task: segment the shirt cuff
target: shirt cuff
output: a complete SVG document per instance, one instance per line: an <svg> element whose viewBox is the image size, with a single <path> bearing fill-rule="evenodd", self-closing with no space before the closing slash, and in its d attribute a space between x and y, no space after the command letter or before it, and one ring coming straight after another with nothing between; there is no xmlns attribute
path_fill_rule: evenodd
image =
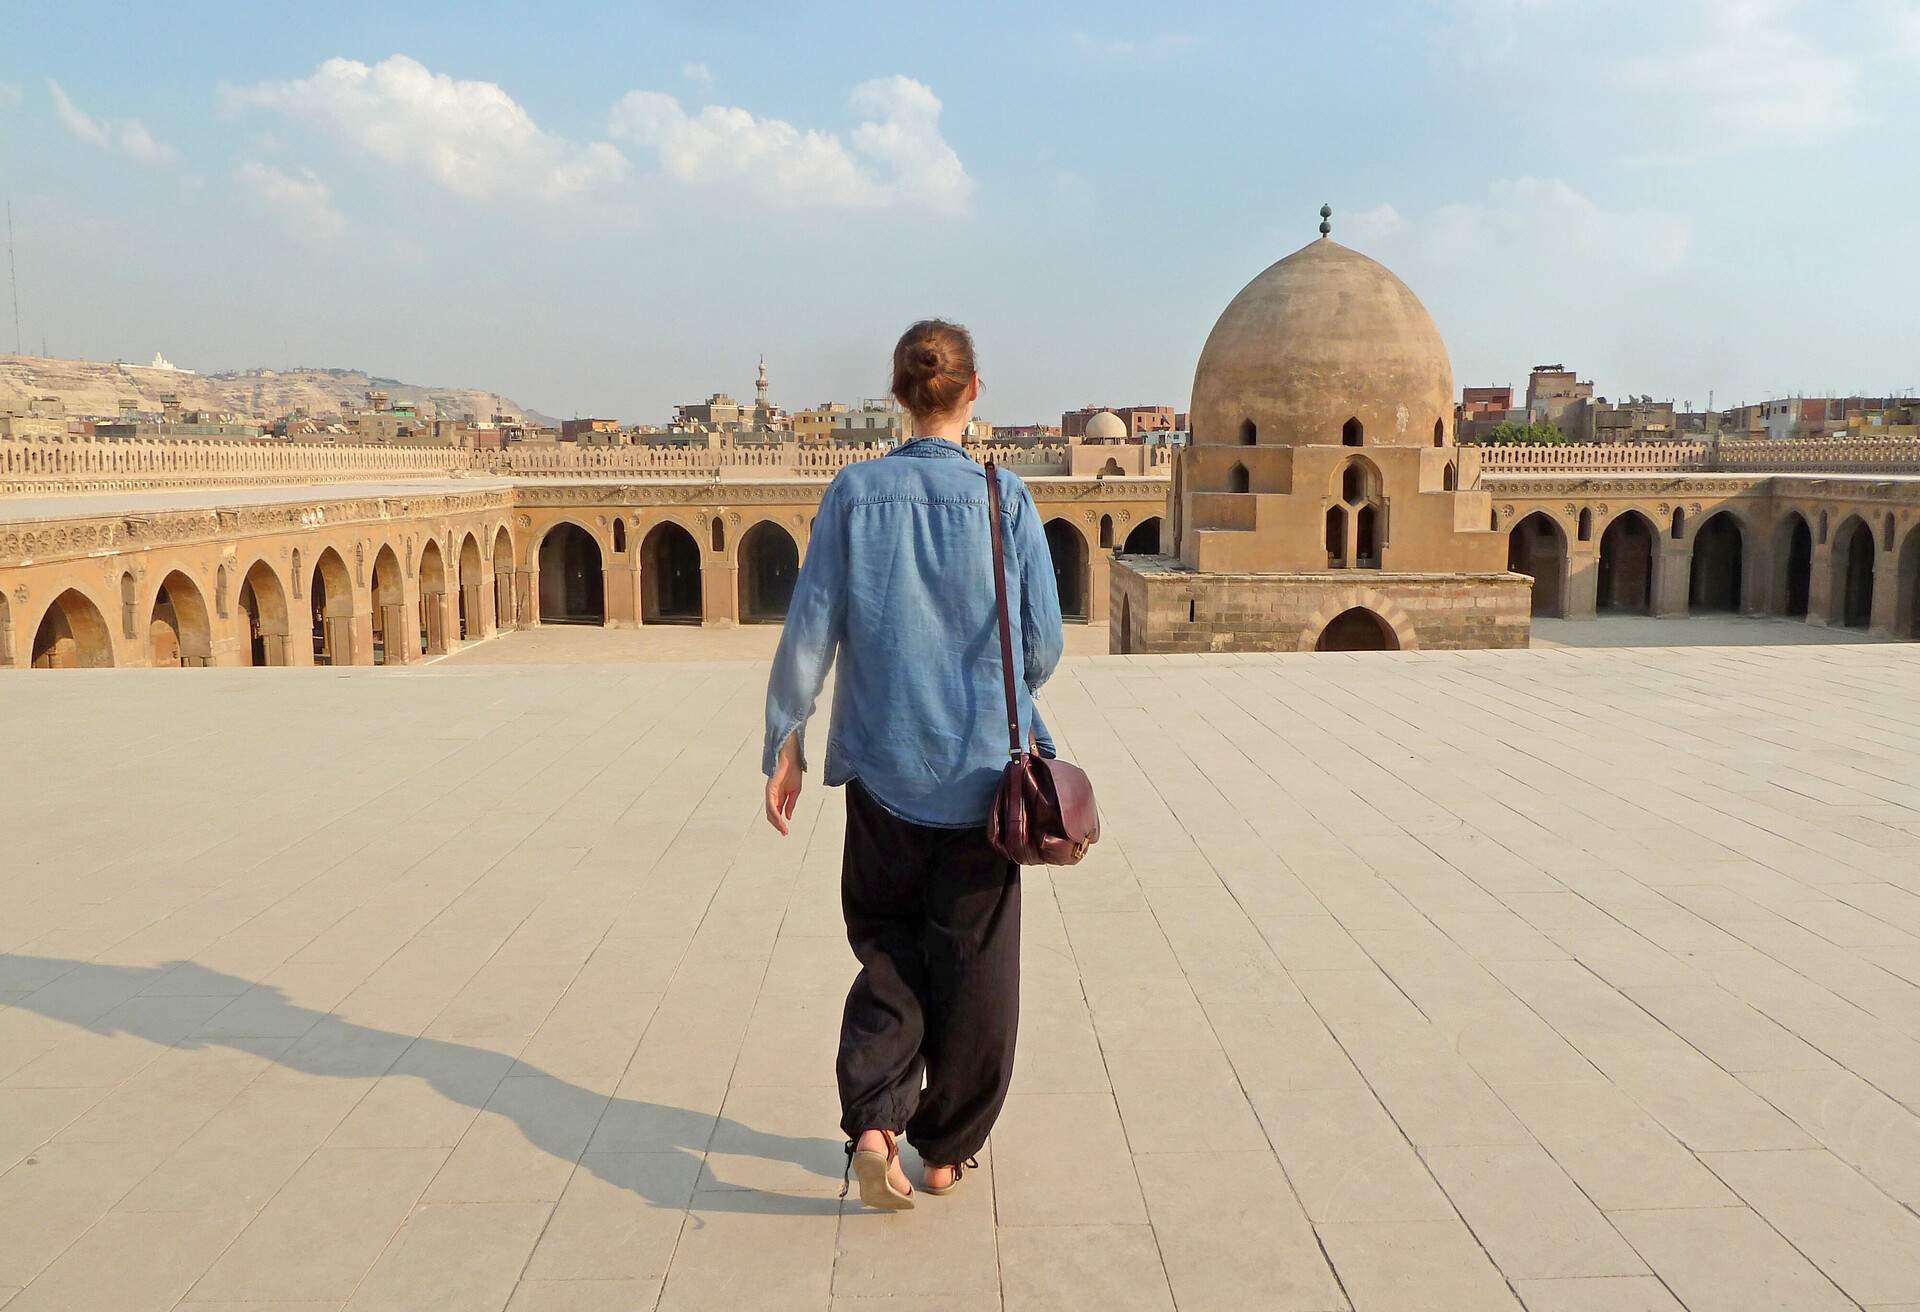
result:
<svg viewBox="0 0 1920 1312"><path fill-rule="evenodd" d="M762 774L770 778L775 773L781 748L790 735L798 738L800 767L803 773L807 768L804 740L804 722L796 717L786 717L770 726L763 745Z"/></svg>

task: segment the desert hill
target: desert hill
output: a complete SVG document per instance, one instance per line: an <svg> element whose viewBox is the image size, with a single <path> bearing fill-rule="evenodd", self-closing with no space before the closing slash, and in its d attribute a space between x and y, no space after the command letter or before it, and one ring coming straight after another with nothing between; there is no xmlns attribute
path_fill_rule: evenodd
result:
<svg viewBox="0 0 1920 1312"><path fill-rule="evenodd" d="M424 417L456 418L469 413L481 419L496 414L523 415L536 422L554 422L495 392L478 389L410 385L357 370L299 368L280 370L263 369L203 374L131 364L0 354L0 412L25 410L33 397L59 397L69 417L110 418L118 415L122 400L134 401L141 411L159 411L163 395L174 395L184 409L272 419L299 409L315 416L362 408L368 390L384 390L394 403L413 403Z"/></svg>

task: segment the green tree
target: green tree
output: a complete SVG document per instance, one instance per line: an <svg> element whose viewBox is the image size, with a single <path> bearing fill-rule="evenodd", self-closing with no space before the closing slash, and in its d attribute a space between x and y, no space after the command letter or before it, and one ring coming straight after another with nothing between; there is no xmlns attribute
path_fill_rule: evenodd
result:
<svg viewBox="0 0 1920 1312"><path fill-rule="evenodd" d="M1568 439L1556 425L1547 422L1527 423L1510 420L1501 423L1477 440L1478 444L1495 445L1520 444L1565 444Z"/></svg>

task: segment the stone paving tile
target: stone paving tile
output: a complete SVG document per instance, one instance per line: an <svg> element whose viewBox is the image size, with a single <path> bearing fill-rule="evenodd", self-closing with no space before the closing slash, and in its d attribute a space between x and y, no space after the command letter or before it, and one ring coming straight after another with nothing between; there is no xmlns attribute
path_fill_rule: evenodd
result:
<svg viewBox="0 0 1920 1312"><path fill-rule="evenodd" d="M192 679L21 676L4 691L44 767L0 797L0 827L28 861L0 864L0 1300L12 1305L221 1308L470 1305L545 1310L785 1307L890 1312L1091 1307L1505 1308L1565 1312L1920 1305L1920 795L1919 650L1889 645L1069 660L1045 694L1050 723L1099 780L1110 833L1081 868L1027 872L1023 1045L1005 1118L962 1192L886 1217L841 1204L831 1054L852 962L837 915L841 799L810 785L784 843L756 822L761 662L649 663L657 634L522 634L529 655L627 654L589 667L449 664L308 678L223 670ZM80 835L56 820L73 790L128 799L127 815ZM126 724L148 726L133 757L97 750ZM727 634L672 634L688 652L726 649ZM314 761L351 762L315 788Z"/></svg>
<svg viewBox="0 0 1920 1312"><path fill-rule="evenodd" d="M1319 1248L1314 1231L1271 1154L1262 1151L1160 1153L1138 1159L1141 1183L1163 1264L1177 1304L1185 1312L1252 1307L1301 1310L1343 1309L1348 1305Z"/></svg>
<svg viewBox="0 0 1920 1312"><path fill-rule="evenodd" d="M428 1204L414 1210L345 1306L353 1312L409 1312L428 1307L504 1307L550 1210L546 1204L468 1204Z"/></svg>
<svg viewBox="0 0 1920 1312"><path fill-rule="evenodd" d="M1830 1153L1818 1151L1705 1154L1703 1161L1754 1209L1847 1294L1866 1305L1920 1301L1920 1220Z"/></svg>
<svg viewBox="0 0 1920 1312"><path fill-rule="evenodd" d="M1319 1225L1318 1232L1355 1312L1454 1312L1469 1308L1484 1312L1520 1308L1504 1278L1458 1218L1444 1221L1345 1222Z"/></svg>
<svg viewBox="0 0 1920 1312"><path fill-rule="evenodd" d="M1514 1281L1514 1288L1529 1312L1686 1312L1683 1307L1656 1277L1644 1276L1552 1279Z"/></svg>
<svg viewBox="0 0 1920 1312"><path fill-rule="evenodd" d="M1098 1224L1059 1226L1032 1226L1009 1229L999 1243L1005 1312L1172 1312L1175 1307L1152 1228L1145 1225Z"/></svg>
<svg viewBox="0 0 1920 1312"><path fill-rule="evenodd" d="M1542 1147L1529 1145L1518 1147L1469 1147L1428 1149L1423 1156L1441 1186L1505 1276L1512 1280L1644 1274L1644 1265L1595 1206Z"/></svg>
<svg viewBox="0 0 1920 1312"><path fill-rule="evenodd" d="M1752 1210L1737 1208L1612 1213L1610 1219L1690 1312L1825 1312L1858 1306Z"/></svg>

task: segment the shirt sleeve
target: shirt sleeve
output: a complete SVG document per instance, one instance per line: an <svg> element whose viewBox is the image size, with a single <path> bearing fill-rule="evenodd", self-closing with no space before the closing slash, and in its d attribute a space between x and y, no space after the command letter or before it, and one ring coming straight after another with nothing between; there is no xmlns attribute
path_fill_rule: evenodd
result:
<svg viewBox="0 0 1920 1312"><path fill-rule="evenodd" d="M773 775L781 747L790 734L801 734L801 768L805 768L804 728L831 667L843 632L848 574L846 504L842 478L836 477L823 495L810 536L807 552L798 574L770 674L766 697L762 773Z"/></svg>
<svg viewBox="0 0 1920 1312"><path fill-rule="evenodd" d="M1021 599L1025 682L1029 692L1036 692L1053 673L1062 654L1064 638L1057 587L1051 556L1038 512L1027 486L1016 477L1011 480L1019 491L1013 532L1021 580Z"/></svg>

